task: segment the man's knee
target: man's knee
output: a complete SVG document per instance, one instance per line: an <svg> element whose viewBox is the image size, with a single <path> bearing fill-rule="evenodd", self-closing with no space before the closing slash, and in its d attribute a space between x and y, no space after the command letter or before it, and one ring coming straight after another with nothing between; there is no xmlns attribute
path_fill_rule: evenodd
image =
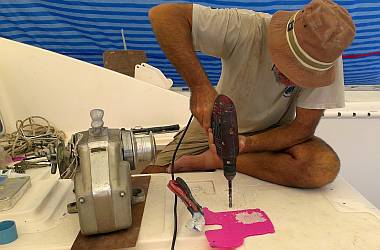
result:
<svg viewBox="0 0 380 250"><path fill-rule="evenodd" d="M296 159L299 169L300 169L298 178L296 180L295 186L302 188L319 188L324 186L334 181L339 172L340 168L340 161L336 153L326 144L321 140L317 143L323 142L323 146L314 148L314 150L307 150L307 152L303 152L303 157L298 157L298 162Z"/></svg>
<svg viewBox="0 0 380 250"><path fill-rule="evenodd" d="M321 159L312 159L306 166L306 177L305 188L317 188L322 187L334 181L339 172L340 167L340 163L339 159L336 155L331 152L325 152Z"/></svg>

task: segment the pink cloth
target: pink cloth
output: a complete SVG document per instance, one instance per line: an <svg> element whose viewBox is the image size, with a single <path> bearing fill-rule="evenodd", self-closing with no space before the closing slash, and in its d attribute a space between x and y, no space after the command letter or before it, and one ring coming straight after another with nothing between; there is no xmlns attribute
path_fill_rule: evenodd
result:
<svg viewBox="0 0 380 250"><path fill-rule="evenodd" d="M209 245L214 248L236 248L240 246L244 243L244 238L251 236L267 234L275 232L273 225L268 216L264 212L259 209L252 209L222 212L218 212L214 213L207 208L203 208L206 225L221 225L223 229L209 230L205 232Z"/></svg>

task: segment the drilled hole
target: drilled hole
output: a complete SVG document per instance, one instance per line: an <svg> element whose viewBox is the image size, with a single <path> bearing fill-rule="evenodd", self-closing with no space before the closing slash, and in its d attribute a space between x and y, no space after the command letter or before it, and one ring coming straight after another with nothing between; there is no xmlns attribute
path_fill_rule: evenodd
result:
<svg viewBox="0 0 380 250"><path fill-rule="evenodd" d="M338 117L341 117L341 113L339 111L337 114Z"/></svg>
<svg viewBox="0 0 380 250"><path fill-rule="evenodd" d="M369 118L371 115L371 113L368 112L367 115Z"/></svg>
<svg viewBox="0 0 380 250"><path fill-rule="evenodd" d="M354 111L353 116L354 117L356 117L356 113Z"/></svg>

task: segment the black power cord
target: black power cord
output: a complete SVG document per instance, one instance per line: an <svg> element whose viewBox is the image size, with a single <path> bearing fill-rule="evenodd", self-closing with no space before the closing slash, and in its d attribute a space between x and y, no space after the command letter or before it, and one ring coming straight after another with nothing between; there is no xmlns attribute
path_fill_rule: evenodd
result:
<svg viewBox="0 0 380 250"><path fill-rule="evenodd" d="M173 154L172 160L171 163L171 179L174 180L175 180L174 175L174 163L176 154L187 131L190 124L192 120L193 116L192 114L185 128L177 145ZM171 250L173 250L175 249L175 245L177 233L177 195L175 195L174 204L174 230L172 239Z"/></svg>

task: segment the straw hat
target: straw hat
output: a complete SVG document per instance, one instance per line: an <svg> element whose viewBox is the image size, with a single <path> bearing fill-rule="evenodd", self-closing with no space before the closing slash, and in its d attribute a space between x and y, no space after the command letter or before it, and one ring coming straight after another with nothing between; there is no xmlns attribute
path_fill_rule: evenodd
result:
<svg viewBox="0 0 380 250"><path fill-rule="evenodd" d="M272 60L276 67L294 83L301 87L310 88L320 87L329 85L334 81L335 77L336 60L342 55L343 51L351 44L355 34L355 26L347 10L333 2L329 0L313 0L302 9L304 10L296 11L279 11L274 14L269 25L268 44Z"/></svg>

